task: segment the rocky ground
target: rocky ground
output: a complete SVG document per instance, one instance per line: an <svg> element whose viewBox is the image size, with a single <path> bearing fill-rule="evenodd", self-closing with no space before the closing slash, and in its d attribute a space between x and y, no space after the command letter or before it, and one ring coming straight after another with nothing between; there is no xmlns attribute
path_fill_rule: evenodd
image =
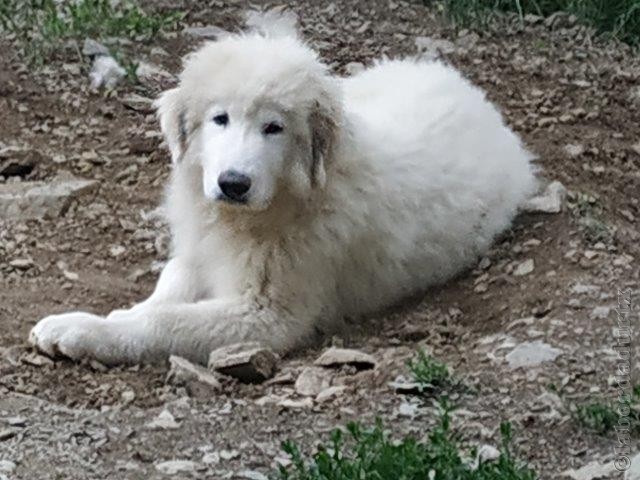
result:
<svg viewBox="0 0 640 480"><path fill-rule="evenodd" d="M261 478L279 462L287 462L279 443L288 438L309 446L352 418L368 423L379 416L394 435L424 434L435 421L435 407L429 399L397 392L388 383L408 373L405 363L420 346L448 365L469 389L456 394L455 425L468 443L497 445L501 420L513 422L517 452L545 478L623 478L613 467L616 434L598 435L585 429L571 413L571 405L599 399L616 402L616 331L619 301L638 302L640 190L640 62L626 46L593 41L586 29L559 15L546 20L528 17L525 25L505 20L479 34L469 31L456 32L422 4L391 0L331 2L291 2L305 35L338 74L347 74L383 55L441 55L484 88L538 158L541 178L560 181L570 192L560 214L523 213L474 270L391 311L354 325L354 336L328 339L325 346L280 360L275 379L258 385L244 385L223 377L220 385L177 381L164 366L106 370L98 364L78 365L39 356L25 344L28 331L42 315L80 308L103 313L143 298L150 292L167 250L166 231L156 210L171 165L148 100L173 83L182 56L201 41L192 31L165 34L150 43L124 45L130 54L163 70L140 76L140 84L122 83L111 94L89 88L90 60L73 47L56 55L37 71L22 62L11 37L0 40L0 364L0 479L50 479ZM248 1L175 2L188 13L183 26L213 26L236 30ZM312 380L303 387L296 379L331 342L369 353L376 368L360 370L352 366L305 371ZM632 341L631 376L638 379L637 343ZM35 200L14 207L27 189ZM91 182L69 184L75 176Z"/></svg>

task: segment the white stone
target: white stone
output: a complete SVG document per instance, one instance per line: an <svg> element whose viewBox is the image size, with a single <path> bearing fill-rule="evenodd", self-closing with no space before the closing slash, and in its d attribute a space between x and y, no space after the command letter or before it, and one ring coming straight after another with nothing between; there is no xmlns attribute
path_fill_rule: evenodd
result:
<svg viewBox="0 0 640 480"><path fill-rule="evenodd" d="M535 265L533 259L528 259L518 264L513 273L513 275L518 276L522 276L527 275L533 272Z"/></svg>
<svg viewBox="0 0 640 480"><path fill-rule="evenodd" d="M15 463L9 460L0 460L0 473L11 474L15 471L16 467Z"/></svg>
<svg viewBox="0 0 640 480"><path fill-rule="evenodd" d="M456 48L454 44L451 41L424 36L420 36L415 39L415 46L422 52L424 57L430 59L435 59L444 54L449 54L454 52Z"/></svg>
<svg viewBox="0 0 640 480"><path fill-rule="evenodd" d="M215 40L229 36L230 32L218 27L209 25L210 26L198 27L188 27L183 30L183 34L193 37L197 38Z"/></svg>
<svg viewBox="0 0 640 480"><path fill-rule="evenodd" d="M529 199L523 206L523 210L530 213L558 213L562 211L565 202L567 191L563 184L558 181L552 181L545 189L542 193Z"/></svg>
<svg viewBox="0 0 640 480"><path fill-rule="evenodd" d="M126 70L120 66L112 56L102 55L95 57L91 71L89 75L92 88L96 89L102 87L109 89L113 89L126 75Z"/></svg>
<svg viewBox="0 0 640 480"><path fill-rule="evenodd" d="M358 370L375 368L376 362L374 357L366 353L357 350L332 347L324 351L321 356L313 363L316 365L326 367L339 367L343 365L350 365L355 366Z"/></svg>
<svg viewBox="0 0 640 480"><path fill-rule="evenodd" d="M194 472L197 468L198 464L192 461L186 460L172 460L159 463L155 465L156 470L164 474L169 475L175 475L181 473L189 473Z"/></svg>
<svg viewBox="0 0 640 480"><path fill-rule="evenodd" d="M347 388L344 386L331 386L319 392L315 399L317 403L322 403L328 401L337 397L343 393Z"/></svg>
<svg viewBox="0 0 640 480"><path fill-rule="evenodd" d="M570 469L563 472L561 475L569 477L575 480L594 480L607 477L616 471L615 467L613 463L601 464L597 461L593 461L588 464L578 469Z"/></svg>
<svg viewBox="0 0 640 480"><path fill-rule="evenodd" d="M87 37L84 41L83 46L82 53L87 56L91 57L105 55L109 55L109 51L107 47L96 41Z"/></svg>
<svg viewBox="0 0 640 480"><path fill-rule="evenodd" d="M217 390L220 386L220 383L216 375L202 366L196 365L181 357L177 356L170 356L169 360L170 364L170 370L168 376L169 382L186 382L195 381Z"/></svg>
<svg viewBox="0 0 640 480"><path fill-rule="evenodd" d="M510 368L514 369L522 367L534 367L546 362L555 360L563 351L539 340L531 342L524 342L516 346L505 358L509 364Z"/></svg>
<svg viewBox="0 0 640 480"><path fill-rule="evenodd" d="M624 476L624 480L640 480L640 454L636 454L631 460L629 467Z"/></svg>
<svg viewBox="0 0 640 480"><path fill-rule="evenodd" d="M299 375L295 383L295 388L297 393L303 396L316 396L322 391L330 386L331 380L331 372L326 369L319 367L306 367Z"/></svg>
<svg viewBox="0 0 640 480"><path fill-rule="evenodd" d="M97 181L80 179L72 176L55 178L50 182L37 181L0 184L0 219L17 219L21 220L48 217L56 217L64 213L72 200L80 195L91 191L98 185Z"/></svg>
<svg viewBox="0 0 640 480"><path fill-rule="evenodd" d="M590 315L590 318L595 319L604 319L608 318L611 310L611 308L607 306L598 306L593 309Z"/></svg>
<svg viewBox="0 0 640 480"><path fill-rule="evenodd" d="M155 430L162 430L175 429L179 428L180 424L176 421L173 415L167 410L163 410L157 417L147 424L147 428Z"/></svg>

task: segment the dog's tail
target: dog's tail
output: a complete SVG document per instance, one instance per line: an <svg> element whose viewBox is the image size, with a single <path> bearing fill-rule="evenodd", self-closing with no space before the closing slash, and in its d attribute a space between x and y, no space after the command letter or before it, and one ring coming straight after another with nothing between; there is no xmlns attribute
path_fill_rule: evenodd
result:
<svg viewBox="0 0 640 480"><path fill-rule="evenodd" d="M248 11L245 17L245 22L249 30L270 38L274 38L291 37L298 38L298 30L297 26L298 20L297 16L293 12L280 8L276 8L265 11Z"/></svg>

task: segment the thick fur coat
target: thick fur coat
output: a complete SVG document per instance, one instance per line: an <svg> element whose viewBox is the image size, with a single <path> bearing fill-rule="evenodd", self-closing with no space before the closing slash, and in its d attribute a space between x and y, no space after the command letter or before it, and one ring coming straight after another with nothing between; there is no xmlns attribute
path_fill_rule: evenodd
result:
<svg viewBox="0 0 640 480"><path fill-rule="evenodd" d="M364 316L444 281L475 263L499 232L508 227L520 203L532 193L535 185L530 155L483 92L446 64L419 60L384 60L350 78L335 78L307 45L293 35L243 34L207 44L187 59L178 88L165 92L157 102L161 127L173 158L173 171L166 200L173 238L173 253L151 298L131 309L115 311L105 318L81 312L46 317L32 330L31 341L45 352L74 358L91 357L108 364L163 360L173 353L204 363L212 349L236 342L257 341L282 353L301 346L340 327L343 318Z"/></svg>

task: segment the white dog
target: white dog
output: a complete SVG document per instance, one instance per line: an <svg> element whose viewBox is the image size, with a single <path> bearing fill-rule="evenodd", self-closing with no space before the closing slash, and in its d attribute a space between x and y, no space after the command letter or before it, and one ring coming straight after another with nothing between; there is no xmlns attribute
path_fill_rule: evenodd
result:
<svg viewBox="0 0 640 480"><path fill-rule="evenodd" d="M236 342L257 341L281 353L309 343L320 333L337 329L343 318L366 315L448 279L476 261L500 231L508 226L520 203L532 193L535 185L531 157L482 92L448 65L417 60L384 61L350 79L333 78L316 54L294 35L243 34L208 44L187 59L178 87L164 93L157 102L161 127L174 161L167 202L173 237L173 254L150 298L129 310L117 310L105 318L81 312L50 316L40 321L31 332L30 341L49 355L61 354L72 359L93 358L109 365L163 360L173 353L203 363L213 349Z"/></svg>

